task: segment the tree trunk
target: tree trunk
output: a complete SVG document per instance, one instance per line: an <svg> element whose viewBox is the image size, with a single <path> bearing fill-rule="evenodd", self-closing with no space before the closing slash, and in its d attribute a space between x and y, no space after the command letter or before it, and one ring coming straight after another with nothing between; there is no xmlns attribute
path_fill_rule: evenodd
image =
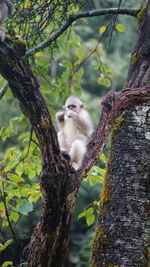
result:
<svg viewBox="0 0 150 267"><path fill-rule="evenodd" d="M111 149L106 172L105 182L101 198L100 211L92 252L91 267L115 267L150 267L150 219L149 215L150 207L150 122L150 104L149 102L127 110L117 119L112 132ZM134 90L145 85L150 85L150 0L148 4L144 6L139 15L140 22L137 41L136 41L132 55L128 76L128 88Z"/></svg>
<svg viewBox="0 0 150 267"><path fill-rule="evenodd" d="M63 158L60 152L56 133L53 125L45 102L39 90L39 86L36 78L25 61L18 57L18 50L15 52L15 44L10 43L8 39L8 44L0 43L0 72L8 81L13 94L18 100L22 111L29 119L37 136L42 156L43 163L42 170L39 178L42 194L42 210L41 219L34 231L31 241L26 250L27 254L28 254L29 266L41 267L56 266L54 267L62 266L68 246L68 235L74 200L74 196L76 192L74 184L75 182L74 176L74 171ZM9 47L14 45L14 47Z"/></svg>

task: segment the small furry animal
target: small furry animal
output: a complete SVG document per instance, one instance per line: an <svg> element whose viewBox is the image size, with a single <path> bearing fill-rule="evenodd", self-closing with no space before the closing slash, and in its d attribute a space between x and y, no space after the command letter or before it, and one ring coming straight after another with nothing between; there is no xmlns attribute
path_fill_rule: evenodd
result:
<svg viewBox="0 0 150 267"><path fill-rule="evenodd" d="M6 20L8 16L12 14L13 10L13 5L10 0L0 0L0 40L3 41L4 41L5 37L5 30L2 26L2 23Z"/></svg>
<svg viewBox="0 0 150 267"><path fill-rule="evenodd" d="M84 105L80 100L79 98L73 95L71 95L71 96L67 98L64 108L66 112L65 113L61 111L60 111L56 113L56 118L58 126L60 131L58 133L58 140L61 151L65 154L68 154L71 160L72 164L72 165L76 170L81 166L83 158L86 152L87 148L87 142L90 136L92 135L93 131L93 126L92 121L88 112L84 109Z"/></svg>

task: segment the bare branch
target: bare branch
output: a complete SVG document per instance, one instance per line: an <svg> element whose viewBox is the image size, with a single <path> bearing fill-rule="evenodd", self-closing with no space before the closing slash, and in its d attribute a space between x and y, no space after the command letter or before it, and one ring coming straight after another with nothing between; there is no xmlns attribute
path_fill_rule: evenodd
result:
<svg viewBox="0 0 150 267"><path fill-rule="evenodd" d="M57 31L45 41L44 41L34 48L30 49L26 52L26 55L27 57L33 55L37 52L42 50L57 39L57 38L61 36L64 31L66 31L67 28L71 26L73 22L81 18L99 16L109 14L120 14L127 15L131 16L136 17L139 10L132 9L126 8L122 8L118 10L118 8L109 8L111 9L96 10L81 12L79 12L75 14L71 14L66 22L60 27L58 31Z"/></svg>
<svg viewBox="0 0 150 267"><path fill-rule="evenodd" d="M6 217L10 231L11 231L12 236L16 243L17 244L20 246L19 242L17 238L11 223L10 217L6 201L5 193L4 184L2 181L2 190L0 192L1 198L4 205Z"/></svg>
<svg viewBox="0 0 150 267"><path fill-rule="evenodd" d="M8 88L8 82L6 82L3 87L0 91L0 99L2 99L2 98L6 92Z"/></svg>

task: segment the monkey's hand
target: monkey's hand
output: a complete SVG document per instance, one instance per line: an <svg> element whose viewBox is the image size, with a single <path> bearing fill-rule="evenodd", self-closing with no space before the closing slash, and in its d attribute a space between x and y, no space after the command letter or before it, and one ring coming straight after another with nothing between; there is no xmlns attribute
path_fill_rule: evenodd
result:
<svg viewBox="0 0 150 267"><path fill-rule="evenodd" d="M73 110L69 110L67 113L67 117L70 118L75 118L77 115L77 113L72 111Z"/></svg>
<svg viewBox="0 0 150 267"><path fill-rule="evenodd" d="M57 112L55 116L56 116L56 119L60 122L64 122L65 118L64 117L64 113L62 111L58 111L60 112Z"/></svg>

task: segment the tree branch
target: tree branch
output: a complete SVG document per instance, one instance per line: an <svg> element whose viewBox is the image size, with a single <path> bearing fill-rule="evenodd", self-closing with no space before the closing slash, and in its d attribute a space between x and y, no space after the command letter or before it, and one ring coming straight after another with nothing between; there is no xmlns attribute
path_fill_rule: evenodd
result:
<svg viewBox="0 0 150 267"><path fill-rule="evenodd" d="M109 14L118 14L129 15L135 17L136 17L139 10L137 10L126 8L122 8L118 10L118 8L109 8L111 9L95 10L91 11L79 12L75 14L71 14L66 22L60 27L58 31L57 31L45 41L44 41L34 48L30 49L26 52L26 55L27 57L33 55L39 51L43 50L45 48L53 42L62 35L63 32L66 31L67 28L71 26L73 22L81 18L91 17L104 15Z"/></svg>
<svg viewBox="0 0 150 267"><path fill-rule="evenodd" d="M114 92L110 91L105 97L103 97L101 104L102 105L102 109L100 119L96 129L88 145L88 150L85 156L83 163L81 167L78 171L77 173L78 181L80 184L80 180L85 177L87 173L90 169L97 161L104 148L107 143L108 139L108 137L112 129L116 119L117 119L125 109L129 108L146 101L150 101L150 86L145 86L138 88L134 89L128 88L119 92Z"/></svg>
<svg viewBox="0 0 150 267"><path fill-rule="evenodd" d="M9 84L8 86L8 82L6 82L3 87L0 91L0 99L2 99L2 98L6 92L8 88Z"/></svg>

